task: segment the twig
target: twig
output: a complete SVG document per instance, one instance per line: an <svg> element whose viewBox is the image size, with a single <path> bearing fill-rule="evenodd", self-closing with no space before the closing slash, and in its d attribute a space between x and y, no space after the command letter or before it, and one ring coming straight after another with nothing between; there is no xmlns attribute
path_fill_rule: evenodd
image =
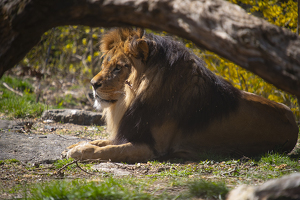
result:
<svg viewBox="0 0 300 200"><path fill-rule="evenodd" d="M59 169L56 173L56 175L61 175L61 171L70 165L74 164L75 163L78 168L84 172L91 175L95 175L95 173L92 173L88 172L79 166L78 162L82 163L93 162L99 161L102 162L106 162L109 160L93 159L90 159L81 161L77 160L74 160L71 162L65 165Z"/></svg>
<svg viewBox="0 0 300 200"><path fill-rule="evenodd" d="M61 171L70 165L74 164L75 163L78 168L84 172L91 175L95 175L97 173L91 173L85 170L81 167L80 167L78 163L82 163L95 162L110 162L110 160L93 159L92 159L89 159L85 160L74 160L71 162L65 165L58 170L55 174L59 176L63 175L62 174Z"/></svg>
<svg viewBox="0 0 300 200"><path fill-rule="evenodd" d="M67 164L60 168L57 172L57 174L61 174L61 171L70 165L71 165L77 162L77 160L75 160Z"/></svg>
<svg viewBox="0 0 300 200"><path fill-rule="evenodd" d="M69 138L63 137L65 136L57 135L58 136L64 139L69 140Z"/></svg>
<svg viewBox="0 0 300 200"><path fill-rule="evenodd" d="M237 167L234 167L233 169L227 172L222 173L221 175L224 176L226 174L231 174L232 172L236 172L237 171Z"/></svg>
<svg viewBox="0 0 300 200"><path fill-rule="evenodd" d="M9 90L13 92L18 95L23 97L23 94L20 92L14 89L9 86L4 82L2 83L4 87L5 87Z"/></svg>
<svg viewBox="0 0 300 200"><path fill-rule="evenodd" d="M88 172L79 166L78 162L77 161L75 162L78 168L84 172L91 175L95 175L95 173L92 173Z"/></svg>

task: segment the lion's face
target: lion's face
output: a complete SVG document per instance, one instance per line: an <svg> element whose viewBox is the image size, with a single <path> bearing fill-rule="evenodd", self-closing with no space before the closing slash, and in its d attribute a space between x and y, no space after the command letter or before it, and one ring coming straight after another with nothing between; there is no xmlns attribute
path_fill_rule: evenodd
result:
<svg viewBox="0 0 300 200"><path fill-rule="evenodd" d="M143 38L143 32L140 28L136 31L132 31L131 29L122 29L113 31L109 34L107 34L102 37L100 49L105 56L103 62L102 66L102 70L90 81L93 86L95 101L95 108L105 108L117 102L121 97L125 95L125 84L130 74L132 69L137 69L141 64L141 62L145 62L147 58L148 54L148 46L146 42Z"/></svg>
<svg viewBox="0 0 300 200"><path fill-rule="evenodd" d="M124 53L119 49L115 48L107 52L103 60L102 69L91 81L93 88L94 95L95 99L95 108L105 108L113 104L118 101L120 97L124 95L124 89L125 83L130 73L131 68L131 64L129 60Z"/></svg>

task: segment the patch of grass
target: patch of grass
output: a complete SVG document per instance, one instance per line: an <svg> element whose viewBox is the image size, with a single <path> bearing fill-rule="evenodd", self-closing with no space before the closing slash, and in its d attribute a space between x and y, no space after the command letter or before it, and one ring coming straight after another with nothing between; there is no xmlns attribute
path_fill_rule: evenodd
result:
<svg viewBox="0 0 300 200"><path fill-rule="evenodd" d="M74 84L68 89L72 90L81 89L81 87L83 86Z"/></svg>
<svg viewBox="0 0 300 200"><path fill-rule="evenodd" d="M5 160L0 160L0 165L3 164L8 164L19 163L20 161L16 159L9 159Z"/></svg>
<svg viewBox="0 0 300 200"><path fill-rule="evenodd" d="M158 177L186 177L198 171L197 167L192 165L186 165L179 167L178 164L171 163L169 162L165 163L161 163L157 161L152 161L148 163L151 163L154 168L156 168L156 169L158 173L149 175L146 176L151 178Z"/></svg>
<svg viewBox="0 0 300 200"><path fill-rule="evenodd" d="M253 162L257 165L256 170L257 171L251 171L248 175L253 178L257 178L263 180L278 178L285 175L289 174L293 172L299 172L300 168L298 158L294 158L290 156L285 154L274 153L270 153L263 156L258 160Z"/></svg>
<svg viewBox="0 0 300 200"><path fill-rule="evenodd" d="M27 117L36 117L40 116L46 107L47 106L41 103L36 103L36 96L33 92L33 88L29 82L24 80L20 80L9 76L4 76L1 78L0 85L0 91L3 91L0 95L0 112L5 114L8 117L24 118ZM2 82L4 82L14 89L19 91L23 93L22 97L9 90L5 87L3 86Z"/></svg>
<svg viewBox="0 0 300 200"><path fill-rule="evenodd" d="M5 75L1 78L1 82L5 82L7 84L11 87L15 89L15 90L22 91L22 92L25 91L29 93L32 93L34 90L33 86L28 82L29 81L14 78L10 76L5 76Z"/></svg>
<svg viewBox="0 0 300 200"><path fill-rule="evenodd" d="M109 200L120 199L153 199L150 194L141 191L137 188L127 187L126 181L119 179L107 178L106 180L100 181L72 180L74 181L57 181L45 184L41 184L34 187L31 191L32 199L72 199L76 200L83 199L105 199Z"/></svg>
<svg viewBox="0 0 300 200"><path fill-rule="evenodd" d="M206 160L202 161L181 163L152 161L145 163L137 163L136 165L122 166L118 169L126 169L132 171L132 175L124 177L120 177L112 172L105 172L94 170L93 175L87 174L76 167L75 163L65 168L63 175L58 177L67 179L65 180L53 181L53 177L56 177L55 172L63 166L72 162L72 159L59 160L52 164L54 166L49 168L45 167L28 169L27 173L31 173L31 175L26 174L22 176L18 176L17 186L21 185L26 181L30 181L30 187L24 191L19 187L15 187L11 191L3 190L5 194L12 193L17 193L23 196L26 191L27 198L38 199L190 199L194 198L211 199L224 199L230 188L240 184L260 184L269 179L273 178L277 178L300 170L300 168L297 164L298 160L291 158L288 155L272 153L255 160L253 159L227 160L220 162L212 160ZM6 160L4 164L0 164L3 169L12 171L10 174L14 174L14 170L19 170L24 168L21 163L15 160ZM32 178L41 178L38 174L45 174L44 177L45 182L42 184L32 181ZM91 171L91 166L95 163L79 163L84 170ZM5 175L6 178L13 177L6 182L8 183L17 177ZM77 180L72 181L66 180L73 177ZM51 177L46 174L54 174ZM9 166L5 163L11 163Z"/></svg>
<svg viewBox="0 0 300 200"><path fill-rule="evenodd" d="M267 154L260 159L259 163L262 164L274 165L278 166L283 164L287 165L291 167L297 167L299 166L297 160L293 159L288 156L284 154L274 153L269 153L271 154Z"/></svg>
<svg viewBox="0 0 300 200"><path fill-rule="evenodd" d="M69 163L70 163L74 160L71 158L67 159L64 159L58 160L53 163L53 165L56 169L60 169L61 168ZM74 164L76 163L72 164L66 167L66 169L70 169L68 170L76 168L76 164Z"/></svg>
<svg viewBox="0 0 300 200"><path fill-rule="evenodd" d="M220 162L226 160L231 160L232 158L233 157L229 155L227 156L214 153L216 152L208 151L204 151L206 152L202 152L197 155L198 159L204 161L202 160L207 160L215 162Z"/></svg>
<svg viewBox="0 0 300 200"><path fill-rule="evenodd" d="M94 125L91 127L99 132L103 132L106 128L107 127L103 126Z"/></svg>
<svg viewBox="0 0 300 200"><path fill-rule="evenodd" d="M63 97L56 97L56 104L55 108L58 109L64 108L66 105L73 106L77 105L78 104L78 100L71 95L72 94L68 94Z"/></svg>
<svg viewBox="0 0 300 200"><path fill-rule="evenodd" d="M195 181L189 184L189 191L191 195L198 197L206 198L211 199L225 199L226 194L230 191L229 190L226 186L225 183L219 182L218 183L202 180L198 180L200 181Z"/></svg>
<svg viewBox="0 0 300 200"><path fill-rule="evenodd" d="M186 170L165 170L156 175L149 175L153 177L154 176L162 176L177 177L183 177L188 176L193 174L193 172L188 169Z"/></svg>

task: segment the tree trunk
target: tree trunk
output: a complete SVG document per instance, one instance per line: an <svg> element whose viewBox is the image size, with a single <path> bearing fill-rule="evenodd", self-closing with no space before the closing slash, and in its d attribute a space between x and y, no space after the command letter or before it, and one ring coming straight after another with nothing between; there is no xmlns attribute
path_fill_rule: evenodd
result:
<svg viewBox="0 0 300 200"><path fill-rule="evenodd" d="M300 33L300 0L297 0L297 4L298 8L297 13L298 13L297 24L297 35L299 35Z"/></svg>
<svg viewBox="0 0 300 200"><path fill-rule="evenodd" d="M0 76L7 70L11 68L20 61L33 46L37 44L42 34L50 28L63 25L79 25L110 27L117 26L137 26L159 30L163 30L190 40L199 46L214 52L253 72L279 88L300 97L300 38L295 34L285 29L272 25L265 21L248 14L241 8L228 2L220 0L163 0L157 1L137 0L33 0L0 0Z"/></svg>

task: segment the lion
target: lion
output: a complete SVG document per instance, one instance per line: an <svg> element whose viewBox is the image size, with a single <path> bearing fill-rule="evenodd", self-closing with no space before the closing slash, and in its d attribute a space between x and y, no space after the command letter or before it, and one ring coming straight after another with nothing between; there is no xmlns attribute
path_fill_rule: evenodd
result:
<svg viewBox="0 0 300 200"><path fill-rule="evenodd" d="M95 101L95 106L103 110L108 129L112 134L111 140L100 140L75 144L69 147L66 156L81 160L88 159L95 159L110 160L116 162L142 162L154 159L166 158L197 159L202 153L209 152L222 155L247 156L254 156L273 151L290 152L295 146L298 136L298 128L293 114L287 106L235 88L232 84L207 69L204 62L182 44L169 37L163 37L152 34L147 34L141 29L120 28L112 30L103 36L101 42L101 50L104 56L101 71L91 80Z"/></svg>

